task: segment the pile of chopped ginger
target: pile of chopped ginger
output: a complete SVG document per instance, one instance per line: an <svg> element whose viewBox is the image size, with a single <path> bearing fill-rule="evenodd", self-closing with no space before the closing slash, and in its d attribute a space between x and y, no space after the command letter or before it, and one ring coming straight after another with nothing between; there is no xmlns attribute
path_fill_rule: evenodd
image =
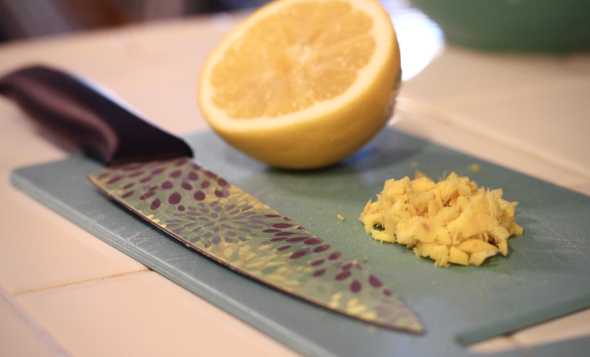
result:
<svg viewBox="0 0 590 357"><path fill-rule="evenodd" d="M407 177L398 180L392 179L386 181L383 189L375 202L368 202L360 217L368 234L374 239L386 242L397 243L413 249L416 256L432 258L437 266L446 267L449 263L479 266L487 259L499 253L505 256L508 254L508 239L515 235L522 235L524 229L515 222L515 209L518 203L506 201L502 197L503 193L501 189L492 190L479 186L469 178L452 173L445 179L437 182L418 172L414 180Z"/></svg>

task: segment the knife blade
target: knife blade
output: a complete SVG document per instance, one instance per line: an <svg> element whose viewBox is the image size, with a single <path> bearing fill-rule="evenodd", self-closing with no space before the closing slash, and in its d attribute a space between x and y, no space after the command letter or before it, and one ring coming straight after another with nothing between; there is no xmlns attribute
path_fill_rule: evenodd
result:
<svg viewBox="0 0 590 357"><path fill-rule="evenodd" d="M65 140L82 149L89 155L110 166L90 176L89 180L103 193L133 213L191 249L236 272L292 296L347 316L386 328L418 334L425 331L417 316L396 295L388 284L371 272L368 264L352 257L345 257L336 246L328 244L301 225L266 205L220 176L194 162L192 150L184 141L154 126L97 87L66 72L45 66L32 66L8 74L0 78L0 93L14 100L26 111L61 140Z"/></svg>

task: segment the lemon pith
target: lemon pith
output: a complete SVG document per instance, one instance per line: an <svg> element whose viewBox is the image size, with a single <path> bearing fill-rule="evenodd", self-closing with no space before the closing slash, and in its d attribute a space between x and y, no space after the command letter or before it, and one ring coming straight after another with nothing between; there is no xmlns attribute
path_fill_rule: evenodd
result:
<svg viewBox="0 0 590 357"><path fill-rule="evenodd" d="M253 157L277 167L290 168L316 168L334 163L351 154L372 138L387 122L399 80L399 51L389 16L375 0L279 0L261 8L226 37L218 48L211 53L202 71L199 94L199 104L206 120L219 135L232 145Z"/></svg>

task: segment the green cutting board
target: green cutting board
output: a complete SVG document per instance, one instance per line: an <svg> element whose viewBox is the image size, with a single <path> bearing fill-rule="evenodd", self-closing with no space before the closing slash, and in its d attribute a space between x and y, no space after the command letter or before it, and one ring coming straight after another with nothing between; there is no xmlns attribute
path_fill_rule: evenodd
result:
<svg viewBox="0 0 590 357"><path fill-rule="evenodd" d="M196 161L227 179L298 222L346 254L360 259L394 288L396 294L420 316L427 331L424 336L415 336L386 330L341 316L289 297L230 271L186 248L130 215L98 193L84 178L101 167L97 164L81 156L16 170L12 178L15 185L100 238L189 290L203 297L301 353L316 355L462 356L470 354L464 345L505 333L590 306L590 198L393 130L388 128L359 154L343 163L328 169L305 172L289 172L269 168L240 154L209 132L192 135L187 138L195 150ZM381 190L384 179L412 175L417 168L438 179L450 171L471 175L481 185L504 188L507 199L520 201L516 220L525 228L524 236L511 241L511 254L507 257L494 257L481 268L464 267L436 268L430 261L417 259L411 251L398 246L381 244L368 238L357 219L365 203ZM482 165L479 173L469 173L468 166L474 163ZM338 213L345 217L344 222L335 218Z"/></svg>

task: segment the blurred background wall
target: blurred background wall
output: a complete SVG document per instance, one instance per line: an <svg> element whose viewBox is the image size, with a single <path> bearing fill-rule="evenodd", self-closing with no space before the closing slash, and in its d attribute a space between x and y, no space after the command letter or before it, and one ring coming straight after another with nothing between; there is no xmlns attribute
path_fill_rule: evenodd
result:
<svg viewBox="0 0 590 357"><path fill-rule="evenodd" d="M4 42L63 33L127 25L161 19L194 15L222 11L231 11L260 5L267 0L0 0L0 42Z"/></svg>

